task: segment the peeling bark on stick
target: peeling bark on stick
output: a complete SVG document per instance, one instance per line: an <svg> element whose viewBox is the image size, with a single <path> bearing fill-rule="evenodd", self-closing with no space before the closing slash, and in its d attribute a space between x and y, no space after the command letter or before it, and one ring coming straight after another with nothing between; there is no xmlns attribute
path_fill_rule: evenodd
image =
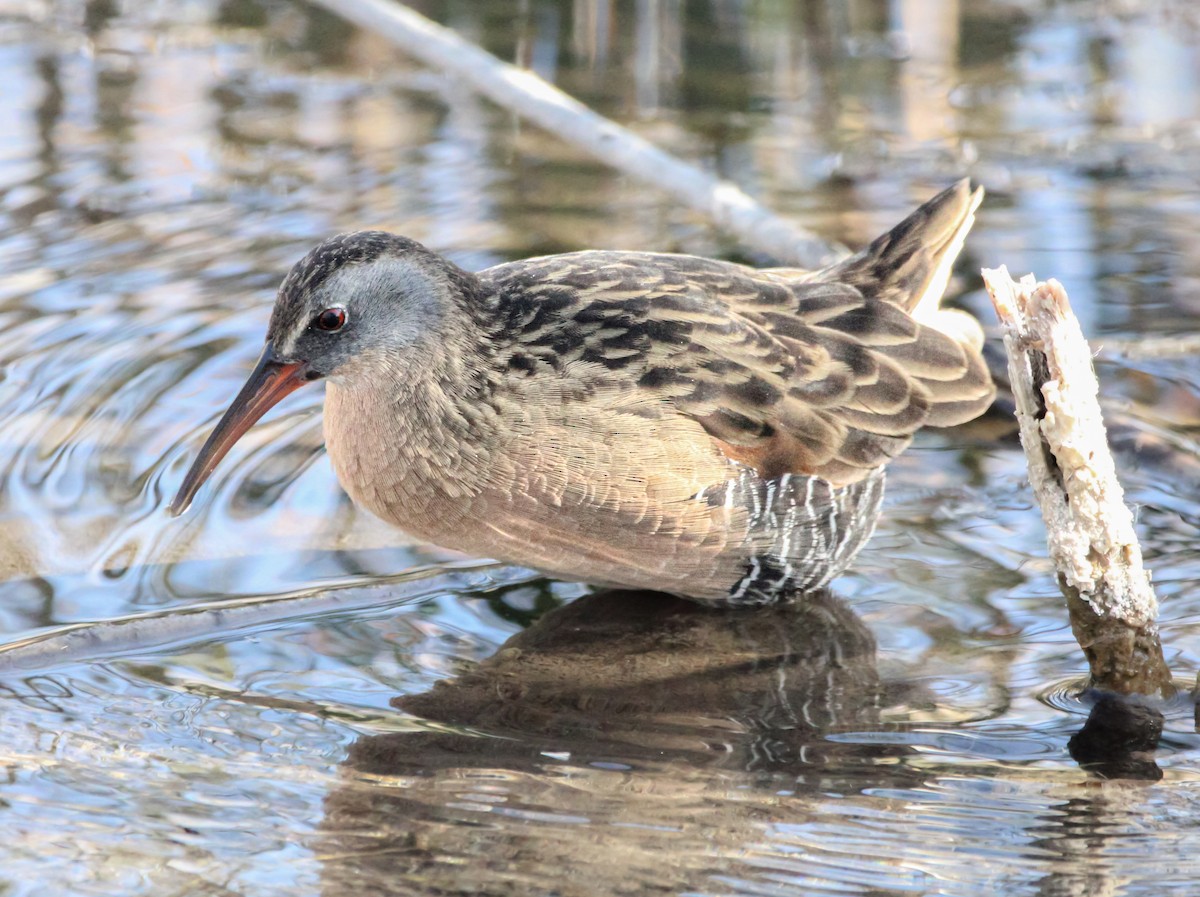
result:
<svg viewBox="0 0 1200 897"><path fill-rule="evenodd" d="M1061 284L1053 280L1040 284L1030 275L1015 283L1003 267L982 274L1002 325L1021 438L1029 468L1029 476L1047 528L1049 549L1069 611L1073 631L1089 662L1092 687L1123 694L1168 694L1172 688L1157 629L1157 602L1116 473L1097 399L1098 389L1090 351Z"/></svg>

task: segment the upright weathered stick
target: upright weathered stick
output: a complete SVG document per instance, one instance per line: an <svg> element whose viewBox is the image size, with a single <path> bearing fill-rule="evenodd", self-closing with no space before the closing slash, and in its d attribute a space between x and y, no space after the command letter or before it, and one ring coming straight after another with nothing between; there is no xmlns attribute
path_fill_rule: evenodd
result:
<svg viewBox="0 0 1200 897"><path fill-rule="evenodd" d="M389 40L406 53L431 68L458 77L477 92L566 141L575 144L607 164L660 189L712 219L720 227L755 249L769 254L781 263L813 268L835 261L844 251L765 209L741 189L673 156L574 99L531 72L506 63L413 10L390 0L313 0L329 11Z"/></svg>
<svg viewBox="0 0 1200 897"><path fill-rule="evenodd" d="M1065 289L1055 280L1039 284L1030 274L1017 284L1003 267L982 274L1002 325L1021 438L1027 459L1030 479L1047 528L1049 548L1069 610L1073 631L1088 659L1093 687L1124 694L1166 694L1173 688L1158 636L1156 599L1115 470L1097 398L1098 386L1088 345L1071 310Z"/></svg>

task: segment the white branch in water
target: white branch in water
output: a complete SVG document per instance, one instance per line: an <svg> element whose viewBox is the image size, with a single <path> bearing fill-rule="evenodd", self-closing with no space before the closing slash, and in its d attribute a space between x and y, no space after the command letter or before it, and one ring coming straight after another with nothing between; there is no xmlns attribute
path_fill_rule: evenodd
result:
<svg viewBox="0 0 1200 897"><path fill-rule="evenodd" d="M149 654L175 651L196 642L230 638L267 627L275 627L330 614L347 614L417 602L445 592L478 592L539 578L531 571L500 565L491 560L414 569L385 578L376 577L369 582L328 585L285 594L217 600L95 621L66 624L0 644L0 684L13 677L21 678L79 663L91 663L110 658L131 659Z"/></svg>
<svg viewBox="0 0 1200 897"><path fill-rule="evenodd" d="M1050 553L1062 579L1088 603L1097 616L1141 629L1155 625L1157 602L1115 469L1097 399L1098 387L1089 347L1070 308L1065 289L1055 280L1038 284L1031 274L1015 283L1003 267L983 270L983 278L1001 320L1022 441L1027 457L1031 484L1038 499L1047 528Z"/></svg>
<svg viewBox="0 0 1200 897"><path fill-rule="evenodd" d="M665 190L677 199L710 217L717 225L756 250L770 254L782 263L815 268L836 260L845 252L765 209L742 190L668 154L642 138L598 114L529 71L510 65L407 7L385 0L315 0L319 5L365 29L382 36L425 65L460 78L479 93L625 173Z"/></svg>

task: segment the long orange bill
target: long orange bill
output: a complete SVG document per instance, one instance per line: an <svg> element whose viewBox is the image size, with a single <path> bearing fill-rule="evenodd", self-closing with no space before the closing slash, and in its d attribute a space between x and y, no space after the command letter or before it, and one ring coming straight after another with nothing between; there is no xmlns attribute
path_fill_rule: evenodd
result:
<svg viewBox="0 0 1200 897"><path fill-rule="evenodd" d="M314 379L309 373L306 362L283 362L276 358L272 344L268 342L255 368L201 449L168 510L172 516L178 516L188 508L197 492L236 441L272 407L287 395Z"/></svg>

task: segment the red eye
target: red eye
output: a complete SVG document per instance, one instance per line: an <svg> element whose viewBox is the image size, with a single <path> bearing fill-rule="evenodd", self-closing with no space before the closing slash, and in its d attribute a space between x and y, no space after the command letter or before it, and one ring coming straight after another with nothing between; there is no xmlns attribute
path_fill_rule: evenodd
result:
<svg viewBox="0 0 1200 897"><path fill-rule="evenodd" d="M314 327L320 330L328 332L335 332L341 329L344 325L346 321L346 313L344 309L337 307L332 307L324 310L315 316L312 323Z"/></svg>

